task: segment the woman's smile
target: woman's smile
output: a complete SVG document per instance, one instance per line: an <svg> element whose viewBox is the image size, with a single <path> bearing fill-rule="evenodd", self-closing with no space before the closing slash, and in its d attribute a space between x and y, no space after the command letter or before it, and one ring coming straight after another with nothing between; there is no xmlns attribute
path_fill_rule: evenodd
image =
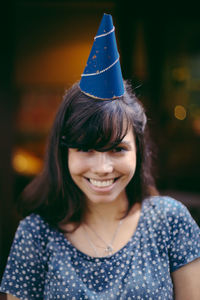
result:
<svg viewBox="0 0 200 300"><path fill-rule="evenodd" d="M91 184L95 186L102 187L104 187L112 185L114 181L114 179L107 180L103 180L99 181L101 180L91 179L92 178L88 179Z"/></svg>
<svg viewBox="0 0 200 300"><path fill-rule="evenodd" d="M105 193L109 192L114 188L115 184L119 177L117 178L101 180L89 178L84 178L86 179L89 186L92 190L101 193Z"/></svg>

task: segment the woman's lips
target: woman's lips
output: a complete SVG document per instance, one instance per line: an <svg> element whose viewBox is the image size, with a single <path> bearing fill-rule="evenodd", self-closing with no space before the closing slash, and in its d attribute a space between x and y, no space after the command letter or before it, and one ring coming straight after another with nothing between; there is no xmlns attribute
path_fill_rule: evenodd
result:
<svg viewBox="0 0 200 300"><path fill-rule="evenodd" d="M95 186L100 187L106 187L112 185L114 181L114 179L104 180L98 180L90 178L89 179L90 183Z"/></svg>
<svg viewBox="0 0 200 300"><path fill-rule="evenodd" d="M85 178L87 181L89 185L93 190L97 191L106 192L111 190L114 186L116 182L119 178L119 177L114 178L110 179L99 180L91 178L86 178L85 176Z"/></svg>

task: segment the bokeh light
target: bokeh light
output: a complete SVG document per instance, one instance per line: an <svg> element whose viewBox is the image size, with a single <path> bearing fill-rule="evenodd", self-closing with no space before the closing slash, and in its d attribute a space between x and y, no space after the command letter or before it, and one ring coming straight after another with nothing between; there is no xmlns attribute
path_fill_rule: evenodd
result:
<svg viewBox="0 0 200 300"><path fill-rule="evenodd" d="M186 111L185 107L181 105L176 105L178 106L175 106L174 110L174 114L175 118L177 118L179 120L183 120L185 119L187 114Z"/></svg>
<svg viewBox="0 0 200 300"><path fill-rule="evenodd" d="M42 160L30 153L21 149L16 149L13 154L12 165L14 170L18 173L30 176L38 174L41 171L42 167Z"/></svg>

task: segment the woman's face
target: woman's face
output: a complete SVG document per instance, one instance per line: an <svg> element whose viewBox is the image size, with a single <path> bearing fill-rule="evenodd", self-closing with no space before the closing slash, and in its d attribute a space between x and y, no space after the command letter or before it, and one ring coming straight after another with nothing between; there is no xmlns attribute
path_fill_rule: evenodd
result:
<svg viewBox="0 0 200 300"><path fill-rule="evenodd" d="M131 128L120 144L114 149L104 152L99 152L95 150L89 150L86 152L82 150L74 149L70 148L68 155L68 163L69 171L73 180L86 196L87 201L94 203L105 203L114 201L122 197L126 197L125 188L132 178L135 172L136 166L136 148L135 141Z"/></svg>

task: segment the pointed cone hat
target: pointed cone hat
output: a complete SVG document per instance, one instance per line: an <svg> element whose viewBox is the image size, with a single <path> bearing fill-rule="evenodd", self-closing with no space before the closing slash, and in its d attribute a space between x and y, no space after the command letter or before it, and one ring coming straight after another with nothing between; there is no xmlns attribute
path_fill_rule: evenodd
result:
<svg viewBox="0 0 200 300"><path fill-rule="evenodd" d="M96 36L95 36L93 45L85 68L80 81L80 88L82 92L94 98L99 98L105 100L113 99L118 98L124 94L124 88L123 81L116 40L115 35L115 29L113 25L112 16L108 14L104 14L102 19Z"/></svg>

